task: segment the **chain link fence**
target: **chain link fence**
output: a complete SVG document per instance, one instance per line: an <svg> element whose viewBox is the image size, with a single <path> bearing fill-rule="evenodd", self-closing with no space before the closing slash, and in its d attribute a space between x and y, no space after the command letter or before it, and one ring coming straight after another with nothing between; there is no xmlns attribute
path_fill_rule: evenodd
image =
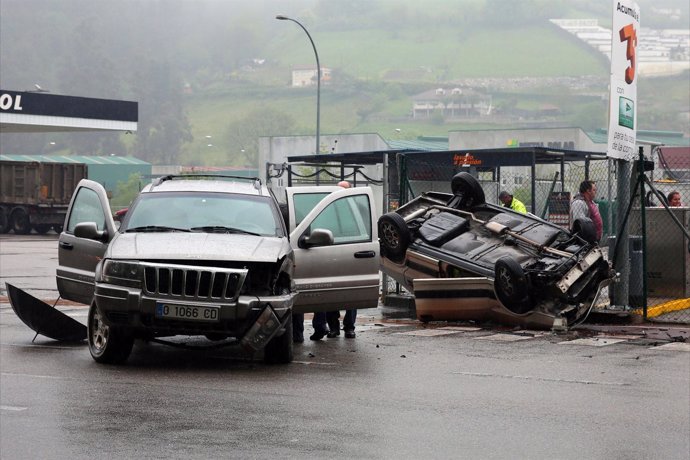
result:
<svg viewBox="0 0 690 460"><path fill-rule="evenodd" d="M617 162L603 158L594 160L558 162L528 166L504 166L489 168L456 165L449 167L448 162L417 154L407 156L400 164L400 205L427 191L450 192L451 178L460 171L468 171L477 177L484 191L487 202L501 204L498 198L501 191L506 191L525 204L528 212L562 226L568 229L570 203L579 190L580 183L586 179L597 183L596 199L603 221L603 235L599 243L612 261L620 219L618 214L627 211L629 273L621 275L628 294L628 305L617 305L613 288L600 308L624 308L653 321L690 324L690 249L687 235L690 221L690 154L678 155L662 148L655 148L647 156L648 164L655 167L645 173L647 180L642 188L635 166L629 184L621 189L618 179ZM631 198L627 198L620 206L617 194L629 189ZM671 195L675 191L680 195L680 204ZM671 207L664 207L661 201L670 201Z"/></svg>
<svg viewBox="0 0 690 460"><path fill-rule="evenodd" d="M690 241L687 236L690 222L690 149L671 149L663 148L654 148L648 159L655 169L644 172L646 178L641 178L634 169L631 188L634 194L628 220L629 246L628 250L631 263L630 282L630 303L632 307L642 311L648 321L690 324Z"/></svg>

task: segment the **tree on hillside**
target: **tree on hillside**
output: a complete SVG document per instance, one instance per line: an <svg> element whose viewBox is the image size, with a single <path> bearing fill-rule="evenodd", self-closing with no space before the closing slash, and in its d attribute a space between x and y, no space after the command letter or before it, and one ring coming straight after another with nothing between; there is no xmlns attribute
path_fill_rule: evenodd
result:
<svg viewBox="0 0 690 460"><path fill-rule="evenodd" d="M102 35L98 34L92 18L88 17L80 22L73 32L72 42L76 44L68 50L68 54L61 62L62 66L58 72L61 91L72 95L105 98L114 98L121 97L121 89L124 76L117 72L117 67L109 57ZM99 133L71 133L65 137L64 143L73 154L86 155L110 154L119 155L125 153L126 149L120 141L119 133L97 132Z"/></svg>
<svg viewBox="0 0 690 460"><path fill-rule="evenodd" d="M228 125L225 134L225 142L229 152L241 152L238 156L230 159L233 165L240 166L256 165L258 157L258 141L260 137L275 136L294 132L296 122L290 115L271 108L259 108L250 112L242 119Z"/></svg>
<svg viewBox="0 0 690 460"><path fill-rule="evenodd" d="M133 148L134 155L155 164L174 164L184 143L192 141L191 128L184 107L182 99L183 82L173 70L167 61L146 60L142 58L138 61L142 64L137 68L133 80L139 85L134 89L139 105L139 114L137 138Z"/></svg>

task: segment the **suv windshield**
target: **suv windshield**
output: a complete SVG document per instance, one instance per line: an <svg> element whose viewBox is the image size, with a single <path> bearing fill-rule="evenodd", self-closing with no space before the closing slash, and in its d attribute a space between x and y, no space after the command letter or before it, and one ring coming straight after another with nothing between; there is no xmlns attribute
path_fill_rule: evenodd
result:
<svg viewBox="0 0 690 460"><path fill-rule="evenodd" d="M284 236L283 228L280 222L278 212L269 197L226 193L186 192L166 192L142 193L129 210L125 221L120 229L121 232L151 232L188 231L214 233L240 233L267 236Z"/></svg>

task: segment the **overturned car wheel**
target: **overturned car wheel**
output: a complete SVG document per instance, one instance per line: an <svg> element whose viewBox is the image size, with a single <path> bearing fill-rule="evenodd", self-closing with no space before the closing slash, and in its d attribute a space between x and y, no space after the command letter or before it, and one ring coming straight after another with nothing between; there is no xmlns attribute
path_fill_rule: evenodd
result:
<svg viewBox="0 0 690 460"><path fill-rule="evenodd" d="M381 216L378 222L378 230L382 255L396 262L403 259L408 246L410 242L410 233L404 218L400 215L394 212L390 212Z"/></svg>
<svg viewBox="0 0 690 460"><path fill-rule="evenodd" d="M497 297L505 307L514 313L519 314L525 313L531 309L529 301L528 284L524 271L518 262L509 257L502 257L495 263L495 272L494 289Z"/></svg>
<svg viewBox="0 0 690 460"><path fill-rule="evenodd" d="M481 186L474 176L466 172L460 172L453 177L451 184L451 189L454 196L453 202L455 207L460 209L469 208L486 203L484 191Z"/></svg>
<svg viewBox="0 0 690 460"><path fill-rule="evenodd" d="M598 242L597 237L596 229L592 220L586 217L576 218L573 223L572 232L579 236L588 243L593 244Z"/></svg>
<svg viewBox="0 0 690 460"><path fill-rule="evenodd" d="M100 313L97 308L95 302L92 302L88 316L88 336L89 350L91 355L96 362L110 364L117 364L122 363L127 360L132 350L134 340L132 335L120 328L108 326L102 321Z"/></svg>

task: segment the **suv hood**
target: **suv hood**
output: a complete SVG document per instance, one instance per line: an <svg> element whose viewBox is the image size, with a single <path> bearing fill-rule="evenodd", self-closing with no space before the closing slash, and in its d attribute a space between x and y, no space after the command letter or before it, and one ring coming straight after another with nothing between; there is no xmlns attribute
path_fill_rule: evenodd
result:
<svg viewBox="0 0 690 460"><path fill-rule="evenodd" d="M166 232L167 233L118 233L111 242L105 258L141 260L155 259L162 260L178 260L182 259L197 260L211 260L261 262L275 262L291 251L287 238L270 237L238 234Z"/></svg>

